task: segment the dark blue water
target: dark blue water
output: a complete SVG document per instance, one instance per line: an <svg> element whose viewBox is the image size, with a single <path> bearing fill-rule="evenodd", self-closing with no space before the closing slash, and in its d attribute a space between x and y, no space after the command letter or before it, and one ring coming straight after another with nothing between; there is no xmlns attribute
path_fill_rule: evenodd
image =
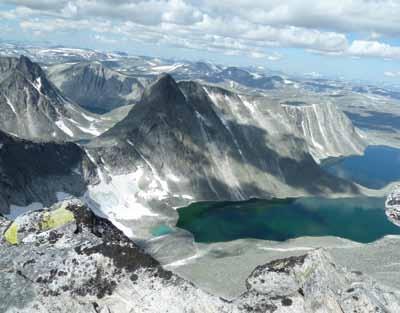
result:
<svg viewBox="0 0 400 313"><path fill-rule="evenodd" d="M253 200L242 202L207 202L195 203L178 210L179 214L178 227L188 230L194 235L196 241L205 243L229 241L244 238L253 238L277 241L282 241L303 236L335 236L349 239L355 241L365 243L374 241L388 234L400 234L400 227L395 226L387 220L384 210L384 198L363 198L335 199L308 198L277 200Z"/></svg>
<svg viewBox="0 0 400 313"><path fill-rule="evenodd" d="M342 178L353 181L367 187L375 189L379 189L384 187L388 184L395 181L400 181L400 149L383 146L368 146L363 156L354 156L346 157L336 161L330 162L322 166L324 169L333 174Z"/></svg>

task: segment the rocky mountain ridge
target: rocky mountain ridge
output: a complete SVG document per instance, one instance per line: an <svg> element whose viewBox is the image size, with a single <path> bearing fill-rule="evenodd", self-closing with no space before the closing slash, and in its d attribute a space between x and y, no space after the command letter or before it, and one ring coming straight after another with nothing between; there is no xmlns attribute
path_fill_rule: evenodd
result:
<svg viewBox="0 0 400 313"><path fill-rule="evenodd" d="M349 118L342 112L331 102L320 104L309 104L293 105L287 104L281 105L287 114L287 118L294 128L293 132L307 141L310 152L317 161L332 157L340 157L348 155L353 155L362 154L367 145L366 141L362 138L359 132L355 128Z"/></svg>
<svg viewBox="0 0 400 313"><path fill-rule="evenodd" d="M60 64L54 65L48 68L49 78L65 95L86 109L98 113L102 113L107 112L118 107L135 103L140 99L144 86L148 82L144 79L139 79L116 71L104 65L98 61L83 62Z"/></svg>
<svg viewBox="0 0 400 313"><path fill-rule="evenodd" d="M254 102L250 103L246 98L230 93L226 90L204 87L196 82L183 82L177 83L168 75L164 75L146 89L141 102L134 106L127 117L90 144L88 149L109 168L112 175L132 172L141 167L171 185L171 193L187 194L197 199L245 199L253 196L264 197L269 194L280 196L279 192L302 189L304 193L322 194L328 190L332 192L356 192L356 188L345 182L329 176L319 168L310 154L305 139L294 136L290 118L286 125L280 116L285 112L281 107L277 108ZM330 184L329 180L335 180L334 184ZM296 181L302 177L305 181Z"/></svg>
<svg viewBox="0 0 400 313"><path fill-rule="evenodd" d="M109 122L94 114L89 113L67 98L48 80L46 74L39 65L30 61L27 57L22 56L18 58L12 58L4 57L0 58L0 108L2 112L0 119L0 129L16 136L27 139L41 141L54 141L88 139L105 131L109 126Z"/></svg>

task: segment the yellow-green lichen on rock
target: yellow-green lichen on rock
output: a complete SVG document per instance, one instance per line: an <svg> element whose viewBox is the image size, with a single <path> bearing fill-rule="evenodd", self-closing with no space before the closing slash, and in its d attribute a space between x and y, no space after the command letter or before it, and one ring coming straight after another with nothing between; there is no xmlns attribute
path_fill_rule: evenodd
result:
<svg viewBox="0 0 400 313"><path fill-rule="evenodd" d="M5 240L10 244L15 245L16 245L19 243L18 236L18 231L19 227L17 223L13 222L5 232L4 235Z"/></svg>
<svg viewBox="0 0 400 313"><path fill-rule="evenodd" d="M47 230L57 228L71 222L75 220L74 215L72 212L62 207L53 211L45 212L43 215L42 220L40 223L40 229L43 230Z"/></svg>

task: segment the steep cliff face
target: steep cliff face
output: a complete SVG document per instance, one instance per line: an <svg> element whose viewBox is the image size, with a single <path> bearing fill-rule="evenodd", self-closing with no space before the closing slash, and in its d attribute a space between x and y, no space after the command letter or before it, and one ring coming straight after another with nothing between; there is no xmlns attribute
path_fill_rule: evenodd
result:
<svg viewBox="0 0 400 313"><path fill-rule="evenodd" d="M0 131L0 213L5 214L10 214L13 209L22 211L24 207L33 203L41 203L41 205L49 205L55 202L66 193L79 196L85 192L87 184L96 182L96 173L94 167L81 149L76 145L72 143L35 143L30 141L22 140L4 133Z"/></svg>
<svg viewBox="0 0 400 313"><path fill-rule="evenodd" d="M0 269L0 312L44 312L105 312L112 313L145 312L191 312L195 313L224 312L315 313L319 312L342 313L365 312L398 312L400 308L400 293L396 290L389 290L360 273L349 272L334 264L330 256L322 250L316 250L302 256L278 260L257 267L246 281L247 291L237 299L228 301L204 292L189 282L162 268L159 263L134 244L109 222L95 216L77 200L57 204L50 209L21 216L11 223L0 216Z"/></svg>
<svg viewBox="0 0 400 313"><path fill-rule="evenodd" d="M330 157L335 157L356 154L362 154L366 146L366 144L354 127L349 119L344 113L339 111L332 103L322 103L324 104L298 105L282 105L286 114L288 122L293 126L294 132L306 140L311 154L318 160Z"/></svg>
<svg viewBox="0 0 400 313"><path fill-rule="evenodd" d="M133 77L128 76L108 68L98 61L89 62L71 63L55 65L48 69L49 74L49 78L65 95L79 104L88 110L99 113L107 112L118 107L130 104L137 102L140 98L144 88L144 83Z"/></svg>
<svg viewBox="0 0 400 313"><path fill-rule="evenodd" d="M270 140L271 144L275 144L274 137L288 135L303 139L309 152L318 163L323 158L357 154L361 154L366 146L366 144L353 126L350 120L331 103L312 104L312 105L304 103L298 104L281 104L268 102L262 97L252 97L241 95L237 95L219 88L211 87L205 87L208 94L219 111L222 118L229 120L241 121L243 123L256 126L265 131L271 138Z"/></svg>
<svg viewBox="0 0 400 313"><path fill-rule="evenodd" d="M45 74L38 64L32 62L27 58L23 56L19 58L14 58L0 57L0 108L2 113L0 117L0 129L7 132L26 139L45 141L54 140L75 140L92 137L98 135L103 132L106 128L101 118L85 111L62 95L60 91L48 80Z"/></svg>
<svg viewBox="0 0 400 313"><path fill-rule="evenodd" d="M90 144L87 149L103 176L102 183L89 189L88 198L93 200L97 208L111 216L117 212L141 212L146 215L153 215L150 211L142 208L152 206L148 204L150 200L169 201L219 200L223 199L240 200L256 197L264 198L272 196L282 197L315 194L321 195L334 194L353 194L358 192L358 188L352 184L332 176L322 171L309 152L306 141L294 135L289 128L290 124L277 117L284 113L283 109L263 111L264 115L258 114L243 98L220 89L210 90L195 82L182 82L178 84L168 75L164 75L146 89L141 101L131 109L127 117Z"/></svg>

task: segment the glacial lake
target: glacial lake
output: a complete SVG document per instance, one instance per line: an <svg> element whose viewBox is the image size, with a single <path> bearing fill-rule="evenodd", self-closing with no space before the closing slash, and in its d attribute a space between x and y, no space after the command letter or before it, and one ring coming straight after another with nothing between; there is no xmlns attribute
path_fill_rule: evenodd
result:
<svg viewBox="0 0 400 313"><path fill-rule="evenodd" d="M323 168L330 173L342 178L353 181L368 188L377 189L383 188L390 183L396 181L400 181L400 149L393 148L385 146L370 146L366 148L364 155L360 156L350 156L335 160L331 160L324 162Z"/></svg>
<svg viewBox="0 0 400 313"><path fill-rule="evenodd" d="M336 236L363 243L372 242L386 235L393 234L400 235L400 228L388 221L384 211L385 198L371 198L364 197L360 198L333 199L313 198L262 200L257 199L241 202L204 202L194 203L178 210L179 214L178 227L188 230L193 234L197 242L207 243L228 241L245 238L252 238L276 241L281 241L304 236Z"/></svg>

